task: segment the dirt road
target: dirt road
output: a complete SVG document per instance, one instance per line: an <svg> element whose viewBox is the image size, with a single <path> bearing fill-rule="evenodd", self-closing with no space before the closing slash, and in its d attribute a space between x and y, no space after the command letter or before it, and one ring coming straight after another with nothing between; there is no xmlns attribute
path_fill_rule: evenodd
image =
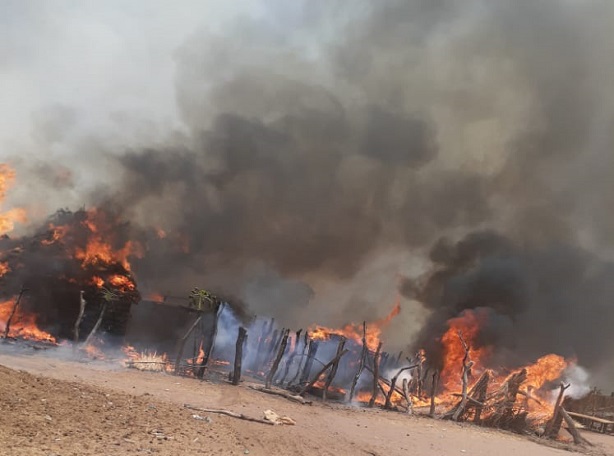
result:
<svg viewBox="0 0 614 456"><path fill-rule="evenodd" d="M5 354L0 354L0 377L0 454L17 456L114 455L154 454L159 455L361 455L459 455L484 456L529 455L542 456L579 454L564 449L544 446L517 435L379 410L316 403L312 406L300 405L279 397L267 395L247 388L133 370L124 368L115 363L84 363L37 355ZM296 426L269 426L214 414L191 411L182 407L185 402L202 407L226 409L260 418L266 408L296 420ZM587 434L588 438L598 444L593 454L614 454L614 437Z"/></svg>

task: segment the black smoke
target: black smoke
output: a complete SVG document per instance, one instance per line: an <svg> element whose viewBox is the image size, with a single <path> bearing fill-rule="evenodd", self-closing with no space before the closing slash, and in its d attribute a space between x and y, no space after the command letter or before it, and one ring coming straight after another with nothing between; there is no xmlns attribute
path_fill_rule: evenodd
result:
<svg viewBox="0 0 614 456"><path fill-rule="evenodd" d="M416 345L429 347L436 361L441 349L436 338L447 330L447 321L467 310L480 312L486 318L476 343L482 346L496 347L494 363L505 363L509 365L528 362L548 353L556 353L571 359L579 359L584 366L596 366L608 360L611 355L609 350L599 350L595 347L607 347L611 339L611 328L614 323L614 285L611 279L614 269L614 263L601 260L594 255L575 246L554 241L540 245L528 245L513 241L502 235L491 231L473 232L455 243L443 237L434 245L429 255L435 268L420 280L405 280L400 288L405 294L420 301L433 312L420 333Z"/></svg>
<svg viewBox="0 0 614 456"><path fill-rule="evenodd" d="M361 286L370 261L393 250L421 259L430 250L428 280L406 280L401 289L432 314L417 338L426 343L441 333L444 320L471 308L487 308L498 326L487 335L512 354L527 358L548 350L577 355L583 363L596 365L611 358L612 350L591 348L591 339L605 344L612 317L608 279L614 228L612 215L614 120L611 20L614 15L610 2L517 1L513 2L420 0L342 3L331 2L269 2L262 18L243 18L221 30L194 30L173 56L179 128L139 144L109 149L103 139L79 142L73 171L33 165L34 186L65 186L66 194L74 196L83 173L99 183L93 195L82 196L85 203L111 208L132 225L147 254L133 263L141 287L176 294L200 285L236 295L288 325L301 326L326 317L334 324L372 318L387 302L365 302ZM317 302L322 283L352 289L337 302ZM44 122L43 140L62 141L57 122ZM402 313L409 340L417 334L411 311ZM398 273L397 269L377 270L373 283ZM74 125L75 116L64 115L66 124ZM150 236L158 228L165 236Z"/></svg>

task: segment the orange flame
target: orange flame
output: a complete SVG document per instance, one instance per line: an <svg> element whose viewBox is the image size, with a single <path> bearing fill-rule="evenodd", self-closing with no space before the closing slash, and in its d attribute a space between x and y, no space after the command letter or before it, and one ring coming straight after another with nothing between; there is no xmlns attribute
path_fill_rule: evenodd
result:
<svg viewBox="0 0 614 456"><path fill-rule="evenodd" d="M475 348L475 342L480 330L486 320L486 313L479 310L477 311L466 311L459 317L453 318L448 321L448 329L441 338L444 360L441 375L441 384L445 390L454 390L459 387L460 377L462 370L462 361L465 355L465 350L459 338L459 332L470 348L469 353L470 358L474 363L473 371L480 371L491 354L491 349L488 347L483 347Z"/></svg>
<svg viewBox="0 0 614 456"><path fill-rule="evenodd" d="M117 249L112 247L105 237L105 233L112 229L106 225L112 225L107 219L105 214L96 209L92 209L87 212L87 218L82 222L84 226L88 228L90 234L85 248L79 248L75 253L76 258L82 261L84 266L100 263L120 262L126 270L130 271L130 264L128 260L130 256L141 258L143 255L143 248L139 243L131 241L126 242L121 248Z"/></svg>
<svg viewBox="0 0 614 456"><path fill-rule="evenodd" d="M19 306L11 322L9 337L40 341L52 343L56 344L56 339L50 334L38 328L35 315L24 311ZM0 303L0 331L4 332L9 318L14 306L14 301L6 301Z"/></svg>
<svg viewBox="0 0 614 456"><path fill-rule="evenodd" d="M132 346L129 345L122 347L122 351L126 354L127 358L124 362L124 366L146 371L163 371L172 372L172 367L166 354L167 353L159 354L155 351L147 351L139 352Z"/></svg>
<svg viewBox="0 0 614 456"><path fill-rule="evenodd" d="M14 208L0 214L0 235L3 235L13 230L15 223L25 223L27 219L26 211L21 208ZM7 191L13 184L15 177L15 171L6 164L0 164L0 203L4 200Z"/></svg>
<svg viewBox="0 0 614 456"><path fill-rule="evenodd" d="M311 338L315 340L328 340L333 335L343 336L350 340L354 340L357 344L362 344L363 331L362 325L351 323L341 328L332 328L316 325L309 328ZM366 338L367 346L371 351L375 351L380 341L381 332L390 322L390 321L400 313L400 303L397 299L397 302L392 310L386 317L367 324Z"/></svg>

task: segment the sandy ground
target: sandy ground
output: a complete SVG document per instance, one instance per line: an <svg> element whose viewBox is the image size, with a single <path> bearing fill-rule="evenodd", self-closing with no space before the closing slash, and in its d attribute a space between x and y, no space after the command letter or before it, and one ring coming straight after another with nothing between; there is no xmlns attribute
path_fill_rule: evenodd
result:
<svg viewBox="0 0 614 456"><path fill-rule="evenodd" d="M366 409L316 403L312 406L297 404L282 398L261 393L242 386L238 387L123 368L117 364L68 361L40 355L3 353L0 345L0 455L28 455L60 456L71 455L209 455L391 455L468 455L479 456L532 455L539 456L581 454L566 448L551 448L513 434L375 409ZM184 408L185 403L211 408L222 408L260 418L266 408L296 420L296 426L269 426L215 414L195 412ZM585 433L596 445L591 454L614 455L614 437ZM211 420L194 419L194 413Z"/></svg>

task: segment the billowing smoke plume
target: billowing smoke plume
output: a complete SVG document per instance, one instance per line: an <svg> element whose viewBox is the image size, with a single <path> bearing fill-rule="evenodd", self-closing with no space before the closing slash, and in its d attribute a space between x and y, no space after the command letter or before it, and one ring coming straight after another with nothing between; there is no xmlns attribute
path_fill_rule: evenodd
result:
<svg viewBox="0 0 614 456"><path fill-rule="evenodd" d="M35 167L27 158L18 163L20 172L30 171L31 189L45 188L51 201L71 201L112 207L134 226L160 230L159 239L146 239L146 256L132 263L141 288L181 291L198 284L239 295L258 312L274 314L285 324L299 326L318 321L333 324L378 317L389 312L401 274L401 292L422 304L405 302L395 342L410 342L428 310L419 341L427 342L440 334L444 320L468 308L486 307L492 315L498 343L521 358L552 351L578 355L584 364L597 365L611 359L612 352L603 348L614 319L614 290L608 283L614 226L612 210L614 155L614 46L610 36L614 8L608 1L582 2L550 0L513 2L425 0L387 2L273 2L225 26L194 29L172 53L177 114L166 132L158 114L148 115L129 109L104 113L109 121L96 131L78 116L93 106L56 108L39 113L35 131L37 148L53 151L52 161L39 156ZM141 83L155 79L158 67L146 64ZM419 280L415 279L431 267L422 259L429 248L433 271ZM31 202L32 194L23 189L18 199ZM161 59L160 74L168 75L168 63Z"/></svg>

